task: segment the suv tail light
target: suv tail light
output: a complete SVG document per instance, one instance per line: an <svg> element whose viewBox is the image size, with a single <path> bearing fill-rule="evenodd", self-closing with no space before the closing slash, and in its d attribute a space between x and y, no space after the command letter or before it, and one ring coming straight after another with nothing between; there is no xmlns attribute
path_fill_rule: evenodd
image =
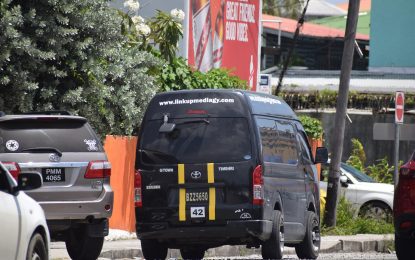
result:
<svg viewBox="0 0 415 260"><path fill-rule="evenodd" d="M19 163L13 162L3 162L3 164L5 167L11 174L16 181L18 178L19 173L20 175L21 170L18 164Z"/></svg>
<svg viewBox="0 0 415 260"><path fill-rule="evenodd" d="M252 177L253 179L253 205L263 205L264 197L264 191L263 184L264 182L262 172L262 167L263 166L259 165L254 169Z"/></svg>
<svg viewBox="0 0 415 260"><path fill-rule="evenodd" d="M111 164L107 161L90 161L88 165L87 170L84 176L86 179L103 178L110 177L111 175Z"/></svg>
<svg viewBox="0 0 415 260"><path fill-rule="evenodd" d="M394 211L395 217L405 213L415 213L415 197L415 161L410 161L402 166L399 172L399 179L398 184L395 191L394 200Z"/></svg>
<svg viewBox="0 0 415 260"><path fill-rule="evenodd" d="M135 206L138 207L142 207L142 179L141 174L139 170L136 170L135 174L134 189L134 196Z"/></svg>

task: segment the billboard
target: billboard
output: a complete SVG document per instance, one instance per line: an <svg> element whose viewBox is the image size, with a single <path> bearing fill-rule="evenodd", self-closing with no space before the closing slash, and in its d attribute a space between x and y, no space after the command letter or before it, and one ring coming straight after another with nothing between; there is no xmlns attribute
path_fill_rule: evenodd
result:
<svg viewBox="0 0 415 260"><path fill-rule="evenodd" d="M225 67L232 70L234 74L247 81L251 90L256 90L259 65L261 4L261 0L189 0L188 14L187 19L188 19L187 56L189 64L199 70L205 72L213 68Z"/></svg>

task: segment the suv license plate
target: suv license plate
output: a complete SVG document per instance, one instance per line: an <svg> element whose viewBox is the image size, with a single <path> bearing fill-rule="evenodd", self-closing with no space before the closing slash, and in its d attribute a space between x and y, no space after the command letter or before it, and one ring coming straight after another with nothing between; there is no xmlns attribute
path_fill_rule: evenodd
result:
<svg viewBox="0 0 415 260"><path fill-rule="evenodd" d="M65 180L65 168L43 168L42 171L43 182L64 182Z"/></svg>
<svg viewBox="0 0 415 260"><path fill-rule="evenodd" d="M191 217L192 218L205 218L205 207L190 207Z"/></svg>

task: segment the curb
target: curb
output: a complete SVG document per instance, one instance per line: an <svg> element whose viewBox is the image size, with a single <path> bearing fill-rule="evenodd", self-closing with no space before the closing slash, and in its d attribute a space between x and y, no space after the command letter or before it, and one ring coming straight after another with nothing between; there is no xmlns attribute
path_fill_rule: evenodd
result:
<svg viewBox="0 0 415 260"><path fill-rule="evenodd" d="M367 239L365 240L352 240L341 239L334 241L326 248L321 248L320 253L363 252L370 252L368 251L386 253L390 251L394 244L394 239L390 237L386 237L382 239L374 240ZM219 257L242 256L250 256L262 253L260 249L249 249L244 246L222 246L220 247L208 249L204 257ZM114 259L126 258L143 257L141 249L117 249L105 250L105 247L100 256L101 258ZM181 258L180 251L176 249L169 249L167 258ZM295 254L295 249L286 247L284 251L284 255L291 254Z"/></svg>

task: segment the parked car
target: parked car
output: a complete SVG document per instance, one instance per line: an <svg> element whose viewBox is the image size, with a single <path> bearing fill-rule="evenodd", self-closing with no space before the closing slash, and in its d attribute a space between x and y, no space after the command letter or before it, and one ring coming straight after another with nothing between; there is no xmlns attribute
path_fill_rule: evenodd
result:
<svg viewBox="0 0 415 260"><path fill-rule="evenodd" d="M195 90L170 92L158 94L151 100L142 123L137 150L135 185L136 225L138 237L141 241L143 255L147 259L165 259L169 248L179 248L184 259L201 259L208 248L224 245L246 245L250 247L260 247L264 259L282 259L284 246L294 247L299 258L316 259L319 253L320 241L319 194L317 173L315 163L327 161L327 149L319 147L315 160L312 155L304 129L294 112L282 99L274 96L239 90Z"/></svg>
<svg viewBox="0 0 415 260"><path fill-rule="evenodd" d="M397 186L395 192L393 213L394 217L395 235L395 247L397 256L399 260L410 260L415 259L415 250L412 248L415 244L415 152L414 152L408 162L401 166Z"/></svg>
<svg viewBox="0 0 415 260"><path fill-rule="evenodd" d="M40 173L21 173L18 178L18 184L13 178L0 161L0 217L1 221L0 230L0 259L15 260L28 259L45 260L49 260L49 241L50 243L49 233L45 218L44 212L37 202L25 194L25 191L39 188L42 184L42 179Z"/></svg>
<svg viewBox="0 0 415 260"><path fill-rule="evenodd" d="M341 185L341 195L345 197L347 201L351 203L355 210L356 214L367 217L389 221L392 221L393 196L394 192L394 187L392 184L378 183L369 176L350 165L342 162L340 167L341 173L340 181ZM320 188L326 191L327 189L327 182L324 181L325 177L328 173L328 163L322 166L322 178L320 182Z"/></svg>
<svg viewBox="0 0 415 260"><path fill-rule="evenodd" d="M112 214L113 192L109 184L111 168L99 139L85 118L70 115L66 112L56 111L51 111L20 115L6 115L0 116L0 159L16 179L22 171L35 171L42 174L43 186L39 189L27 192L27 194L37 201L44 210L52 239L65 241L68 253L74 259L96 259L100 254L103 244L104 238L108 233L108 219Z"/></svg>

